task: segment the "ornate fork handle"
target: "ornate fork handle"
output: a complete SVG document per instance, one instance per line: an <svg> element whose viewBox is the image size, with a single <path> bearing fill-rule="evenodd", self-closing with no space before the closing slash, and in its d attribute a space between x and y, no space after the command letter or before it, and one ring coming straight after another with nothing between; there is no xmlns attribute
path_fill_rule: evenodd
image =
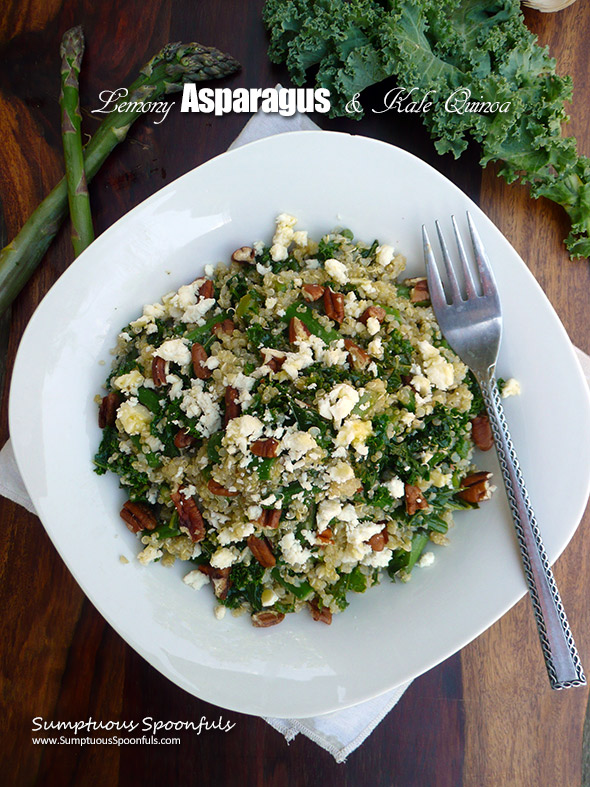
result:
<svg viewBox="0 0 590 787"><path fill-rule="evenodd" d="M490 421L503 478L513 518L527 582L532 601L543 653L552 689L558 689L586 685L586 680L564 609L547 557L540 533L524 482L514 447L508 429L495 378L491 372L486 375L476 373Z"/></svg>

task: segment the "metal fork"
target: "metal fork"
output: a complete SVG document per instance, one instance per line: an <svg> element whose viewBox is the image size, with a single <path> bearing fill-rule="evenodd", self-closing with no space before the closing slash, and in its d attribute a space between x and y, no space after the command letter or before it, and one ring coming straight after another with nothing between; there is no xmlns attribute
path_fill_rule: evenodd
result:
<svg viewBox="0 0 590 787"><path fill-rule="evenodd" d="M514 521L517 537L551 687L557 689L586 685L586 679L534 515L505 418L494 373L502 334L502 318L500 300L492 271L482 243L468 211L467 216L475 260L483 295L478 294L454 215L452 220L466 291L466 298L462 296L460 286L439 222L436 225L449 285L450 298L448 302L425 226L422 227L427 275L432 306L443 335L449 344L474 374L480 387L490 422L508 499Z"/></svg>

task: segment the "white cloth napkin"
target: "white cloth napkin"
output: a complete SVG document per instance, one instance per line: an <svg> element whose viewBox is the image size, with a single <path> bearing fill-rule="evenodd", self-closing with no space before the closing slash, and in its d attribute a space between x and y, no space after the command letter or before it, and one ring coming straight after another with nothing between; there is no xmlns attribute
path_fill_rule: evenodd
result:
<svg viewBox="0 0 590 787"><path fill-rule="evenodd" d="M294 719L264 718L270 725L283 734L288 743L298 734L302 733L330 753L338 763L344 762L347 756L361 744L399 700L412 681L409 681L377 697L347 709L310 718ZM290 117L266 114L259 112L252 117L230 147L231 149L277 133L300 130L319 130L318 126L306 116L298 113ZM10 440L0 450L0 494L25 507L29 512L36 512L24 485L16 464ZM580 350L576 350L585 375L590 385L590 357Z"/></svg>

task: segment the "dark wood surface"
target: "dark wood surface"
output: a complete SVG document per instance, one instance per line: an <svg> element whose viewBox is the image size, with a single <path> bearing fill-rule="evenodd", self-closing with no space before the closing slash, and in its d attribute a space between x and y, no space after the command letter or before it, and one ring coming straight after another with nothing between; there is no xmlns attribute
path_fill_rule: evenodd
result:
<svg viewBox="0 0 590 787"><path fill-rule="evenodd" d="M88 602L61 561L38 519L5 499L0 499L0 589L2 609L0 783L10 785L245 785L289 787L304 785L491 787L502 785L569 786L590 783L590 771L584 771L583 737L588 691L550 692L527 598L464 650L414 682L395 709L343 766L301 735L290 746L262 720L215 708L187 694L156 672L120 639ZM9 240L63 172L59 128L59 41L65 29L81 22L88 39L81 88L83 106L97 107L99 90L126 85L139 66L166 41L197 40L229 51L243 63L243 71L226 83L231 86L263 87L289 81L284 71L269 64L260 14L263 0L101 0L3 0L0 17L0 190L3 238ZM570 263L560 243L568 228L563 213L544 202L532 202L523 189L505 186L490 168L482 174L474 151L457 161L437 156L418 118L385 115L361 121L321 121L323 126L386 139L423 157L476 199L525 258L554 305L575 344L590 352L590 269L587 262ZM206 118L173 111L164 123L139 122L92 183L91 196L97 234L167 182L226 149L246 121L244 115ZM215 720L220 716L236 724L232 732L182 733L179 746L86 746L32 746L31 718L126 720L151 716L156 719ZM556 16L527 12L528 23L558 60L560 71L572 73L576 88L571 127L583 152L590 154L590 66L586 51L590 37L590 10L580 2ZM8 384L18 342L35 306L73 258L68 235L63 231L1 325L3 393L0 421L0 446L7 438ZM587 515L555 570L583 661L590 670L590 524ZM86 113L83 130L91 134L98 122ZM381 85L373 91L380 100L384 91Z"/></svg>

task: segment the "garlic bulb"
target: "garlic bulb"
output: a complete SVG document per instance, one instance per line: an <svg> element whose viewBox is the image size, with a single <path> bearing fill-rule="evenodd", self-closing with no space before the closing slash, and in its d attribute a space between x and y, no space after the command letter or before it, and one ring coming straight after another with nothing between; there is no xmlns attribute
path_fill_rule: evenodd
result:
<svg viewBox="0 0 590 787"><path fill-rule="evenodd" d="M575 2L575 0L524 0L523 4L529 7L542 12L554 12L566 8Z"/></svg>

